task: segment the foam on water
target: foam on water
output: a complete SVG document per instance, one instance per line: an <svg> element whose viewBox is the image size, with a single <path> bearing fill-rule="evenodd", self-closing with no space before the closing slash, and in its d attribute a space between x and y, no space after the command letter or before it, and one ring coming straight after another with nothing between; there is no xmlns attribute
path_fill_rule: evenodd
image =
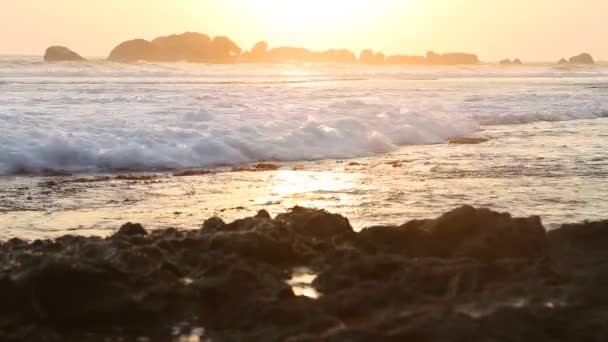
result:
<svg viewBox="0 0 608 342"><path fill-rule="evenodd" d="M133 169L137 170L232 165L262 160L299 160L355 157L391 151L400 145L440 143L451 137L475 134L484 125L567 120L608 116L608 68L601 66L563 69L545 66L502 68L495 66L466 67L370 67L347 65L320 65L298 64L273 65L123 64L98 61L83 63L41 63L30 58L0 58L0 173L35 172L44 169L83 171Z"/></svg>

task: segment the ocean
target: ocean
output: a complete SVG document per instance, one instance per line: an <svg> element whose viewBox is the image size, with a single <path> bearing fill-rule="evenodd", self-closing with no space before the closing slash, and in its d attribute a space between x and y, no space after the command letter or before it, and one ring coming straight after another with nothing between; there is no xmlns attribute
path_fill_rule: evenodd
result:
<svg viewBox="0 0 608 342"><path fill-rule="evenodd" d="M414 218L428 218L464 203L525 215L538 214L549 229L557 224L608 217L608 203L603 196L608 188L608 65L582 66L560 66L545 64L506 67L497 65L430 67L305 64L264 64L218 65L179 63L114 63L99 60L79 63L43 63L40 58L0 56L0 239L16 236L32 238L53 237L63 234L108 235L125 221L139 221L147 227L198 228L204 219L215 214L231 220L264 208L275 214L295 205L318 207L346 215L357 229L376 224L401 223ZM279 170L259 172L239 171L232 168L263 161L278 164ZM485 137L489 142L477 145L453 145L446 142L453 137ZM173 177L173 171L187 168L211 169L211 174L189 177ZM118 175L141 175L128 180Z"/></svg>

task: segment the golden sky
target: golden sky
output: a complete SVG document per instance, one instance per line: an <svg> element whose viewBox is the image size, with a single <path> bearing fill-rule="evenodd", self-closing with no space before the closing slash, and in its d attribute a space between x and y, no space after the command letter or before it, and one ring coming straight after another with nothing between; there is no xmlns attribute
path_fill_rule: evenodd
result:
<svg viewBox="0 0 608 342"><path fill-rule="evenodd" d="M272 46L286 45L307 47L311 49L348 48L357 52L364 48L372 48L390 54L423 54L428 50L443 52L461 51L478 53L483 60L494 60L519 57L527 60L550 61L587 51L599 59L608 59L608 0L306 0L0 0L0 54L41 54L48 45L65 45L86 56L106 56L113 47L124 40L135 38L151 39L160 35L190 31L229 36L246 51L258 40L265 40Z"/></svg>

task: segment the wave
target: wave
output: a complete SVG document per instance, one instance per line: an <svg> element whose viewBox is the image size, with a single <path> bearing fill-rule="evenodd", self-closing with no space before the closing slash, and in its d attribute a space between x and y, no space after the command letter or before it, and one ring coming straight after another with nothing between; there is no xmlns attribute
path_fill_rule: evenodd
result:
<svg viewBox="0 0 608 342"><path fill-rule="evenodd" d="M420 115L416 113L388 112L379 116L376 106L347 101L332 104L330 110L336 113L347 108L356 115L349 116L335 115L330 119L293 117L285 118L281 124L262 120L255 124L243 122L237 118L216 121L216 115L204 110L171 117L172 126L166 127L142 124L135 126L125 127L117 123L103 129L78 130L74 127L55 127L53 132L43 132L30 129L14 134L2 134L2 144L8 147L0 157L0 172L5 174L31 172L49 169L77 172L100 170L139 170L234 165L263 160L279 160L284 161L335 158L349 158L391 151L398 145L438 143L450 137L470 134L480 128L472 121L450 121L443 115Z"/></svg>
<svg viewBox="0 0 608 342"><path fill-rule="evenodd" d="M450 138L475 134L486 126L608 117L608 69L601 66L562 70L546 66L504 68L495 66L463 67L377 67L334 65L249 65L211 66L183 64L124 64L101 62L48 64L29 61L13 62L0 59L0 174L33 173L48 169L82 172L106 170L142 170L233 165L266 160L287 161L359 157L391 151L402 145L441 143Z"/></svg>

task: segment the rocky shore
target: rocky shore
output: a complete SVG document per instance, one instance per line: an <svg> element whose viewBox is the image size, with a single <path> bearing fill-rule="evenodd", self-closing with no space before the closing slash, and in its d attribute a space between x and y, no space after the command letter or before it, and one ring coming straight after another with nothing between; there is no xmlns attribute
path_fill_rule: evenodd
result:
<svg viewBox="0 0 608 342"><path fill-rule="evenodd" d="M148 231L139 224L126 223L110 238L66 236L53 240L27 242L14 239L0 243L0 341L434 341L608 341L608 221L567 225L547 233L538 217L514 218L508 214L463 206L434 219L412 221L399 226L370 227L356 234L345 217L319 210L297 208L273 218L266 212L230 223L211 217L197 230L181 231L174 229Z"/></svg>

